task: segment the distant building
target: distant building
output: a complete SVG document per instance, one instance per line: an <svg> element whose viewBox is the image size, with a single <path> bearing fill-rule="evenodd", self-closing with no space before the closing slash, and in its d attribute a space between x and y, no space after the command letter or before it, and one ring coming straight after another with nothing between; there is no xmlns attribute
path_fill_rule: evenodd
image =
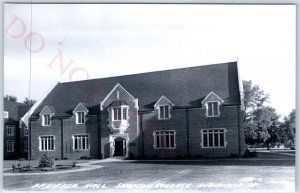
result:
<svg viewBox="0 0 300 193"><path fill-rule="evenodd" d="M245 151L244 128L244 117L242 105L242 90L238 74L237 62L226 63L154 72L114 77L63 83L58 83L32 110L29 121L30 151L28 156L32 159L38 159L43 153L47 152L57 158L77 159L83 157L88 157L101 159L116 156L136 158L173 158L196 157L218 157L241 156Z"/></svg>
<svg viewBox="0 0 300 193"><path fill-rule="evenodd" d="M29 107L29 106L22 103L4 100L4 155L4 159L10 159L27 158L28 154L28 129L26 128L20 128L19 123L20 118L28 111Z"/></svg>

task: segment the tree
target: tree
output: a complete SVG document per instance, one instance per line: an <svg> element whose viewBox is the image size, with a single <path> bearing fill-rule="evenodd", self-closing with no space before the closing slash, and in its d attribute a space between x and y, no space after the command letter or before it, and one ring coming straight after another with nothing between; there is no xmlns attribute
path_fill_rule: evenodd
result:
<svg viewBox="0 0 300 193"><path fill-rule="evenodd" d="M4 98L4 100L9 101L17 102L15 101L17 101L17 97L15 96L9 95L5 95Z"/></svg>
<svg viewBox="0 0 300 193"><path fill-rule="evenodd" d="M264 108L265 103L268 102L269 98L269 94L266 94L265 91L261 90L259 86L257 85L253 85L252 81L247 81L243 80L244 99L245 121L245 133L246 143L249 144L254 145L252 144L257 143L262 140L265 142L270 136L265 126L266 123L263 120L264 113L268 113L272 112L272 110L267 108L268 109Z"/></svg>
<svg viewBox="0 0 300 193"><path fill-rule="evenodd" d="M282 138L284 143L288 146L294 145L295 144L296 126L295 120L296 118L296 112L294 108L291 113L286 117L284 119L284 123L282 125L282 134L281 138Z"/></svg>
<svg viewBox="0 0 300 193"><path fill-rule="evenodd" d="M37 100L29 99L28 100L27 96L23 102L25 104L29 105L33 105L36 101Z"/></svg>
<svg viewBox="0 0 300 193"><path fill-rule="evenodd" d="M256 109L264 105L266 101L267 103L269 99L269 94L266 94L265 91L261 90L259 86L257 85L253 85L251 80L249 81L244 80L243 82L244 98L244 108L245 112L249 115L253 113L255 109Z"/></svg>

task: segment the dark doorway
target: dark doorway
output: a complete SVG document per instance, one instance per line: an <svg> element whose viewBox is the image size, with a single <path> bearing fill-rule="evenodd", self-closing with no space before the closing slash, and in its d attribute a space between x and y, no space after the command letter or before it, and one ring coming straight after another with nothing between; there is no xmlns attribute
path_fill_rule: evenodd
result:
<svg viewBox="0 0 300 193"><path fill-rule="evenodd" d="M117 138L116 140L115 138L115 147L114 156L124 156L124 152L125 148L124 145L125 147L125 139L121 138Z"/></svg>

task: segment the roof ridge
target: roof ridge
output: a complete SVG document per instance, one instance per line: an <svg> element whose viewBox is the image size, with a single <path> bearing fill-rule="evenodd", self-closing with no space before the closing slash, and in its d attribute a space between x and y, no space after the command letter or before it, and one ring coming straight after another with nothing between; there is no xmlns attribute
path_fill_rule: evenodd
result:
<svg viewBox="0 0 300 193"><path fill-rule="evenodd" d="M227 62L211 64L207 64L198 66L194 66L178 68L169 69L163 70L159 70L147 72L137 73L121 75L113 76L103 77L99 78L95 78L83 80L72 81L66 82L60 82L60 84L77 83L79 82L90 81L103 79L114 78L126 77L127 76L141 75L155 73L165 72L170 71L175 71L187 69L203 67L208 67L218 65L223 65L231 63L237 63L237 61L230 61L232 62Z"/></svg>

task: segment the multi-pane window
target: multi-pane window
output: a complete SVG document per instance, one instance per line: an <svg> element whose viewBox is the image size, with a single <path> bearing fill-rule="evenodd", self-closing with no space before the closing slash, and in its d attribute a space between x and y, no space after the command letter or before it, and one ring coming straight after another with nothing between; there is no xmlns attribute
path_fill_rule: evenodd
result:
<svg viewBox="0 0 300 193"><path fill-rule="evenodd" d="M4 118L8 118L9 116L9 115L8 111L4 111L3 119Z"/></svg>
<svg viewBox="0 0 300 193"><path fill-rule="evenodd" d="M89 135L73 135L73 149L76 150L88 150L89 148Z"/></svg>
<svg viewBox="0 0 300 193"><path fill-rule="evenodd" d="M225 130L223 129L206 129L202 130L202 147L206 148L211 147L224 147L226 146L225 137Z"/></svg>
<svg viewBox="0 0 300 193"><path fill-rule="evenodd" d="M24 136L28 136L28 128L24 128Z"/></svg>
<svg viewBox="0 0 300 193"><path fill-rule="evenodd" d="M175 148L175 131L155 131L153 135L154 135L154 147L157 149L166 149Z"/></svg>
<svg viewBox="0 0 300 193"><path fill-rule="evenodd" d="M7 143L7 152L14 152L14 141L10 140L8 140Z"/></svg>
<svg viewBox="0 0 300 193"><path fill-rule="evenodd" d="M43 126L50 126L51 124L51 118L50 114L44 114L43 117Z"/></svg>
<svg viewBox="0 0 300 193"><path fill-rule="evenodd" d="M85 113L83 112L77 112L76 116L77 124L83 124L85 121Z"/></svg>
<svg viewBox="0 0 300 193"><path fill-rule="evenodd" d="M28 145L27 141L24 141L24 151L27 152L28 152Z"/></svg>
<svg viewBox="0 0 300 193"><path fill-rule="evenodd" d="M13 136L14 134L14 126L9 125L5 127L7 128L7 135L9 136Z"/></svg>
<svg viewBox="0 0 300 193"><path fill-rule="evenodd" d="M163 106L159 106L159 118L162 119L169 119L170 118L169 107L170 106L167 105Z"/></svg>
<svg viewBox="0 0 300 193"><path fill-rule="evenodd" d="M115 107L117 108L113 108L113 120L127 120L127 107Z"/></svg>
<svg viewBox="0 0 300 193"><path fill-rule="evenodd" d="M40 140L39 147L40 145L40 150L43 151L54 150L55 146L54 145L54 136L41 136L39 142Z"/></svg>
<svg viewBox="0 0 300 193"><path fill-rule="evenodd" d="M211 117L215 116L219 116L219 103L217 102L208 102L207 105L207 116L211 116Z"/></svg>

